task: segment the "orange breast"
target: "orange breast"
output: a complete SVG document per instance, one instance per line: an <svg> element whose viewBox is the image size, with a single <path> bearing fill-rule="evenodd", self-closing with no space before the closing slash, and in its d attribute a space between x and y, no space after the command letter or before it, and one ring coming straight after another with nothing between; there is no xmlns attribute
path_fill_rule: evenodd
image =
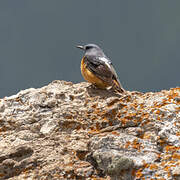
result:
<svg viewBox="0 0 180 180"><path fill-rule="evenodd" d="M88 70L86 66L87 66L84 62L84 57L81 62L81 71L82 75L86 81L87 81L99 87L100 88L104 89L104 88L108 87L107 83L103 81L97 77L90 71Z"/></svg>

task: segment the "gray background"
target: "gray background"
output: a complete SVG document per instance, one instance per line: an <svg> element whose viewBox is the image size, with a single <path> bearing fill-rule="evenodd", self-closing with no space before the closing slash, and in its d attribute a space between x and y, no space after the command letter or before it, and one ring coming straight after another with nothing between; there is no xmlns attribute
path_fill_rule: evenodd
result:
<svg viewBox="0 0 180 180"><path fill-rule="evenodd" d="M83 54L80 50L75 48L75 45L90 43L95 43L102 47L107 56L112 60L116 70L125 89L143 91L158 91L162 89L167 89L180 85L180 6L180 0L88 0L9 0L0 0L0 97L8 96L17 93L19 90L33 87L37 88L47 84L53 80L57 79L75 82L75 83L83 81L80 71L80 60Z"/></svg>

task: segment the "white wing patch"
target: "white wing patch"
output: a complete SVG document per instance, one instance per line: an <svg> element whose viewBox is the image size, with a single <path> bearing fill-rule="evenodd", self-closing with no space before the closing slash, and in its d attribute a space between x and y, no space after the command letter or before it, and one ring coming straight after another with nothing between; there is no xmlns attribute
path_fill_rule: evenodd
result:
<svg viewBox="0 0 180 180"><path fill-rule="evenodd" d="M111 71L111 61L109 60L105 57L99 57L100 60L104 62L105 62L105 63Z"/></svg>
<svg viewBox="0 0 180 180"><path fill-rule="evenodd" d="M109 64L111 63L111 61L105 57L99 57L100 60Z"/></svg>
<svg viewBox="0 0 180 180"><path fill-rule="evenodd" d="M109 60L105 57L99 57L99 59L103 61L104 63L105 61L105 63L111 71L113 75L116 75L114 76L118 79L117 73L116 72L112 65L111 61Z"/></svg>

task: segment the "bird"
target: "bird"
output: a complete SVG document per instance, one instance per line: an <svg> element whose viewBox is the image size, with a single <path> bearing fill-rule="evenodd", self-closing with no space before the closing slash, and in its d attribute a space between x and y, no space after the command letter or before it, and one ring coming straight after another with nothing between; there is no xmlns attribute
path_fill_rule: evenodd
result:
<svg viewBox="0 0 180 180"><path fill-rule="evenodd" d="M98 45L94 44L89 44L85 45L81 45L75 46L85 51L85 53L81 61L81 73L84 79L90 83L101 89L106 89L110 87L111 87L121 93L124 93L125 91L120 82L117 74L114 68L110 59L105 55L103 51Z"/></svg>

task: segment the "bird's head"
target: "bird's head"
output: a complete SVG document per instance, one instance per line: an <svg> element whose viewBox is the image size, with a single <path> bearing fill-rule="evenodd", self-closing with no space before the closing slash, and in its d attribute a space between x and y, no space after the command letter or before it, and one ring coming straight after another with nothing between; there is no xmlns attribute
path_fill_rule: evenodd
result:
<svg viewBox="0 0 180 180"><path fill-rule="evenodd" d="M85 55L89 55L100 56L104 56L104 54L101 48L95 44L88 44L83 46L79 45L81 46L76 46L76 47L81 49L85 51Z"/></svg>

